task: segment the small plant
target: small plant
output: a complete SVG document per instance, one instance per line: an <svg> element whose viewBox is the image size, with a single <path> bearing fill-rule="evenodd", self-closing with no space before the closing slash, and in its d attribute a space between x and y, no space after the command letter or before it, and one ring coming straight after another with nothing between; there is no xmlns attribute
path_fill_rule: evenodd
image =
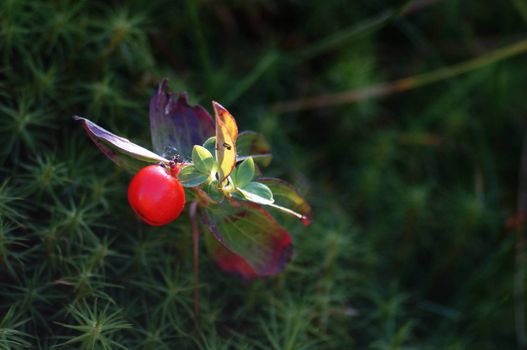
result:
<svg viewBox="0 0 527 350"><path fill-rule="evenodd" d="M269 144L262 135L254 132L239 132L234 118L220 103L212 102L216 123L202 106L189 106L185 93L176 97L168 92L168 81L164 79L150 103L150 126L154 152L148 150L108 131L84 118L76 117L83 125L88 135L103 153L119 166L135 174L128 191L129 202L133 209L146 223L157 226L166 224L176 219L184 207L185 197L190 201L189 209L194 235L196 265L199 240L198 225L205 228L205 245L212 258L224 271L238 275L246 279L271 276L283 270L292 255L292 241L288 232L271 215L265 207L272 208L300 219L306 225L310 223L311 208L292 186L280 179L257 177L260 172L259 168L267 166L271 159Z"/></svg>

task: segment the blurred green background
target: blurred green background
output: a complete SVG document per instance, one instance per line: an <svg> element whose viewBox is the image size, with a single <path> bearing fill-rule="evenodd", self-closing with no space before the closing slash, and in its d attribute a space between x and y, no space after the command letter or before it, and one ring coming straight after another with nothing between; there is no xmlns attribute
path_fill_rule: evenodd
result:
<svg viewBox="0 0 527 350"><path fill-rule="evenodd" d="M527 43L527 3L522 0L492 1L434 0L398 1L374 0L321 0L49 1L1 0L0 15L0 349L176 349L527 349L525 232L521 215L527 210L527 175L519 177L527 119ZM240 130L260 130L273 146L274 160L266 175L283 177L296 185L312 204L316 215L310 228L287 222L294 237L295 257L284 273L274 278L248 283L224 274L203 253L201 259L201 332L195 331L192 313L192 238L187 217L163 228L150 228L136 220L125 199L129 177L101 155L71 117L76 113L140 144L149 146L148 103L159 80L169 77L173 91L188 91L192 102L210 109L210 100L222 102L236 117ZM422 85L399 94L382 84L415 75L406 84ZM303 100L285 112L286 102L316 96L316 105ZM372 86L383 87L381 96L366 98ZM342 98L333 94L353 91ZM418 75L439 70L439 75Z"/></svg>

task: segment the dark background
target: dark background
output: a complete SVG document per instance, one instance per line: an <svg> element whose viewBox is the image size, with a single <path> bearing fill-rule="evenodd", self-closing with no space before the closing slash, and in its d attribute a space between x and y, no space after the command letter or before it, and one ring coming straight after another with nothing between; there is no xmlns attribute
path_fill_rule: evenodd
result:
<svg viewBox="0 0 527 350"><path fill-rule="evenodd" d="M346 1L342 0L276 1L38 1L2 0L0 10L0 348L57 348L212 349L485 349L526 348L525 299L525 232L521 215L527 205L517 199L524 191L518 177L527 117L526 5L525 1ZM296 251L294 261L278 277L248 283L224 274L203 254L201 260L202 332L195 332L192 314L192 240L187 217L163 228L149 228L137 221L125 201L129 177L99 153L72 118L76 113L149 148L148 103L160 79L168 77L174 91L188 91L191 101L211 110L210 100L220 101L233 113L241 129L263 132L273 146L274 162L265 174L282 177L295 184L314 206L314 223L307 229L289 221ZM407 77L418 87L397 93L389 89L375 98L347 98L331 106L319 103L337 93L363 89ZM284 111L284 101L319 96L317 107L303 102L293 111ZM443 69L434 83L421 74ZM455 66L479 57L475 65ZM516 48L515 57L506 57L510 47Z"/></svg>

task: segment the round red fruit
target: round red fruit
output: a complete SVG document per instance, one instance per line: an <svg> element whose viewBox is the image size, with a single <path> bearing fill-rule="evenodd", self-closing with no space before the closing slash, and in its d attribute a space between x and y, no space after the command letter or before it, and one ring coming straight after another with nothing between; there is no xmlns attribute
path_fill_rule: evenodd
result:
<svg viewBox="0 0 527 350"><path fill-rule="evenodd" d="M149 165L138 172L133 178L128 189L128 200L131 207L138 216L149 225L156 226L161 226L169 223L176 219L181 213L184 207L185 201L185 194L184 189L175 176L170 171L159 165Z"/></svg>

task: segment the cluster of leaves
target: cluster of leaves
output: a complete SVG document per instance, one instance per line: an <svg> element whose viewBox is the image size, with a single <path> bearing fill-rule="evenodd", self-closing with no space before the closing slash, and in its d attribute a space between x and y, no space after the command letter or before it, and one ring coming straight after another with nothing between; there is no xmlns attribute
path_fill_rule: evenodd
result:
<svg viewBox="0 0 527 350"><path fill-rule="evenodd" d="M514 348L517 338L524 294L514 291L516 240L524 232L513 215L516 210L518 165L525 123L526 57L519 57L404 94L335 107L284 114L273 111L273 103L305 96L358 90L361 97L370 85L440 68L512 42L524 35L527 16L522 1L415 1L401 16L393 16L406 1L359 1L325 0L287 1L170 1L2 0L0 8L0 349L81 349L104 348L155 349L193 348L202 349L481 349ZM241 126L264 133L273 146L273 163L265 169L266 174L297 184L317 212L316 220L307 229L284 216L279 219L295 238L295 258L280 275L248 284L221 272L207 254L201 254L201 333L196 333L192 312L192 241L189 218L181 216L176 224L154 229L137 222L124 197L130 176L105 160L70 116L81 114L142 146L150 143L145 109L159 78L167 76L176 91L188 90L192 105L215 99L231 107ZM257 181L269 186L278 204L280 194L255 172ZM252 157L257 167L263 167L263 157ZM247 147L240 132L236 147Z"/></svg>
<svg viewBox="0 0 527 350"><path fill-rule="evenodd" d="M253 157L263 160L265 165L269 163L271 156L267 141L260 134L253 132L238 133L238 127L232 115L220 104L213 102L216 123L215 136L210 136L214 131L212 118L202 106L189 107L185 93L177 97L168 92L168 82L164 79L150 103L150 124L155 153L150 151L108 131L84 118L74 117L81 122L88 135L103 153L120 166L131 171L137 171L141 163L156 163L169 169L177 168L177 177L182 185L193 190L185 196L204 207L203 220L210 234L206 239L210 253L221 267L227 271L249 278L270 276L282 271L292 254L292 242L289 234L261 205L270 206L296 217L306 224L310 222L311 207L288 183L275 178L265 178L260 181L254 181L256 169ZM284 203L294 206L299 212L274 203L273 189ZM196 144L204 141L203 146Z"/></svg>

